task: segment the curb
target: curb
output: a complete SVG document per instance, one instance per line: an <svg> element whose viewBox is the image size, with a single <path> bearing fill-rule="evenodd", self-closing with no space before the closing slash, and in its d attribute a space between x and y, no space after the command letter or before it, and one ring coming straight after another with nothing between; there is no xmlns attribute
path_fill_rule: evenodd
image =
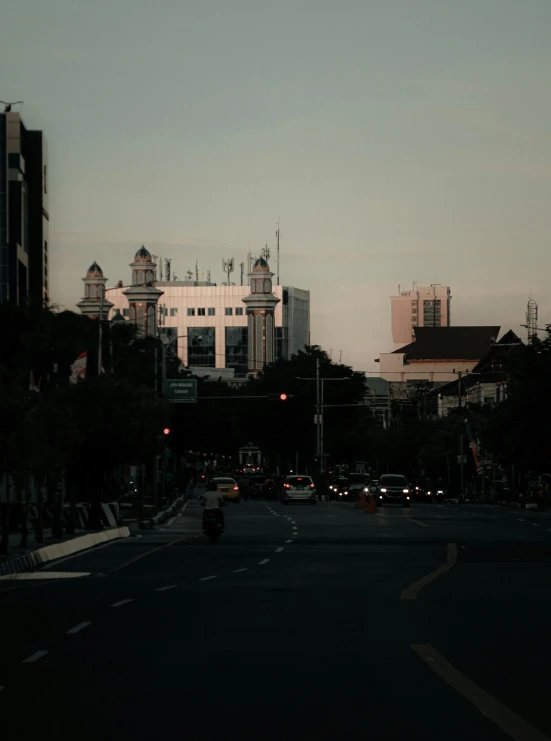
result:
<svg viewBox="0 0 551 741"><path fill-rule="evenodd" d="M128 527L118 527L81 536L59 543L48 545L18 557L0 563L0 576L6 576L12 574L31 571L35 570L43 564L88 549L105 542L130 536L130 531Z"/></svg>
<svg viewBox="0 0 551 741"><path fill-rule="evenodd" d="M177 498L169 507L151 518L140 520L138 522L139 528L143 530L151 530L160 525L164 524L165 521L179 512L183 507L188 497L192 482L190 481L185 493Z"/></svg>

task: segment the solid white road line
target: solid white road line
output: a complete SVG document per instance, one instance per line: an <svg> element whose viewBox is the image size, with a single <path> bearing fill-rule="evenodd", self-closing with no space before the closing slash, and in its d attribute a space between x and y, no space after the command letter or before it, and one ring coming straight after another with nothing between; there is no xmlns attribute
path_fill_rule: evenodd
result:
<svg viewBox="0 0 551 741"><path fill-rule="evenodd" d="M117 608L133 601L134 601L134 598L129 598L117 602L112 604L111 607L113 608Z"/></svg>
<svg viewBox="0 0 551 741"><path fill-rule="evenodd" d="M24 572L0 576L0 580L50 580L61 579L78 578L91 575L91 572L54 572L50 571L46 572L40 571L34 572Z"/></svg>
<svg viewBox="0 0 551 741"><path fill-rule="evenodd" d="M293 542L293 540L291 539L289 539L285 541L287 545L288 544L289 544Z"/></svg>
<svg viewBox="0 0 551 741"><path fill-rule="evenodd" d="M278 553L284 550L284 547L280 547L276 549L277 554Z"/></svg>
<svg viewBox="0 0 551 741"><path fill-rule="evenodd" d="M39 650L25 659L22 663L34 663L39 660L47 654L50 652L47 650Z"/></svg>
<svg viewBox="0 0 551 741"><path fill-rule="evenodd" d="M416 525L427 528L430 526L427 524L417 520L410 518L405 518L409 521L416 524Z"/></svg>
<svg viewBox="0 0 551 741"><path fill-rule="evenodd" d="M80 623L76 625L72 628L67 631L67 635L75 634L79 632L91 624L91 621L86 621Z"/></svg>
<svg viewBox="0 0 551 741"><path fill-rule="evenodd" d="M177 588L178 585L168 585L170 586L166 586L158 588L154 591L160 591L158 592L166 591L172 589Z"/></svg>
<svg viewBox="0 0 551 741"><path fill-rule="evenodd" d="M241 568L233 571L233 573L238 573L243 572L248 570L248 568Z"/></svg>
<svg viewBox="0 0 551 741"><path fill-rule="evenodd" d="M447 561L437 569L426 575L403 590L400 597L401 600L415 600L420 590L425 586L455 566L457 559L457 547L455 543L448 543L447 556Z"/></svg>
<svg viewBox="0 0 551 741"><path fill-rule="evenodd" d="M217 575L213 575L205 577L199 579L199 581L205 581L215 579L217 578Z"/></svg>
<svg viewBox="0 0 551 741"><path fill-rule="evenodd" d="M427 665L430 669L473 705L508 736L516 741L549 741L549 737L542 733L465 676L453 666L429 644L411 644L411 648Z"/></svg>
<svg viewBox="0 0 551 741"><path fill-rule="evenodd" d="M267 563L271 560L269 559L265 559L263 560L259 562L258 561L258 565L262 565Z"/></svg>

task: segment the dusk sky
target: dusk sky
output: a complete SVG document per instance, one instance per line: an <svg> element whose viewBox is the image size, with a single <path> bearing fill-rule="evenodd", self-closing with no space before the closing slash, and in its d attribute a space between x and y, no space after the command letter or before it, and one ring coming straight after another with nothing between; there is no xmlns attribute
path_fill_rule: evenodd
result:
<svg viewBox="0 0 551 741"><path fill-rule="evenodd" d="M130 280L129 262L142 242L153 253L172 260L173 270L181 279L196 260L220 283L222 257L243 261L249 249L258 255L266 242L274 249L276 221L281 218L281 282L312 290L312 341L358 369L376 371L375 356L392 349L389 296L401 285L441 283L451 285L453 324L497 324L520 333L530 289L540 308L539 326L551 321L551 97L551 0L174 0L3 0L0 12L0 99L25 101L20 109L27 127L44 129L49 145L51 300L72 309L83 294L82 278L91 261L98 260L111 284Z"/></svg>

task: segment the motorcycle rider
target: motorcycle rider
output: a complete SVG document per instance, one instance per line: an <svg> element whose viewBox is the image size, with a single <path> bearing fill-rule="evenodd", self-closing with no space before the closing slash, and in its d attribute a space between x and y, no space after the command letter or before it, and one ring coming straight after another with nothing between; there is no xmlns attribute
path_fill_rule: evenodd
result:
<svg viewBox="0 0 551 741"><path fill-rule="evenodd" d="M224 515L221 508L223 504L223 500L220 494L218 493L216 484L214 481L210 481L207 486L207 490L203 496L204 502L203 525L203 529L205 526L205 522L207 511L216 510L218 518L223 530L225 527Z"/></svg>

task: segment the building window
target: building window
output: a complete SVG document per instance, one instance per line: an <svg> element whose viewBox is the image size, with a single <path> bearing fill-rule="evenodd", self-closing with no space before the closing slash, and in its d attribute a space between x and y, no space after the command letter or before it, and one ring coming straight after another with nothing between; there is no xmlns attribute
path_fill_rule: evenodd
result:
<svg viewBox="0 0 551 741"><path fill-rule="evenodd" d="M206 328L202 327L188 327L188 365L194 367L215 367L215 327L210 327Z"/></svg>
<svg viewBox="0 0 551 741"><path fill-rule="evenodd" d="M198 308L197 313L198 316L205 316L205 308Z"/></svg>
<svg viewBox="0 0 551 741"><path fill-rule="evenodd" d="M225 310L225 316L231 316L233 315L233 311L232 307L226 307Z"/></svg>
<svg viewBox="0 0 551 741"><path fill-rule="evenodd" d="M195 308L187 308L187 316L195 316Z"/></svg>
<svg viewBox="0 0 551 741"><path fill-rule="evenodd" d="M170 308L170 316L173 317L177 315L178 313L178 309L176 308Z"/></svg>
<svg viewBox="0 0 551 741"><path fill-rule="evenodd" d="M44 241L44 252L47 253L48 251L48 242L46 241Z"/></svg>
<svg viewBox="0 0 551 741"><path fill-rule="evenodd" d="M441 300L434 299L436 300L425 300L423 304L423 323L425 327L436 326L441 326Z"/></svg>
<svg viewBox="0 0 551 741"><path fill-rule="evenodd" d="M225 363L227 368L234 368L236 376L246 376L248 368L248 331L247 327L225 327Z"/></svg>
<svg viewBox="0 0 551 741"><path fill-rule="evenodd" d="M244 307L236 307L235 310L235 315L238 316L243 316L244 311L243 308Z"/></svg>
<svg viewBox="0 0 551 741"><path fill-rule="evenodd" d="M123 309L122 312L122 314L126 319L129 315L129 310L127 309Z"/></svg>
<svg viewBox="0 0 551 741"><path fill-rule="evenodd" d="M209 307L208 310L208 316L214 316L215 314L215 308L211 307Z"/></svg>
<svg viewBox="0 0 551 741"><path fill-rule="evenodd" d="M267 278L264 282L264 292L267 293L271 293L271 281L268 279Z"/></svg>

